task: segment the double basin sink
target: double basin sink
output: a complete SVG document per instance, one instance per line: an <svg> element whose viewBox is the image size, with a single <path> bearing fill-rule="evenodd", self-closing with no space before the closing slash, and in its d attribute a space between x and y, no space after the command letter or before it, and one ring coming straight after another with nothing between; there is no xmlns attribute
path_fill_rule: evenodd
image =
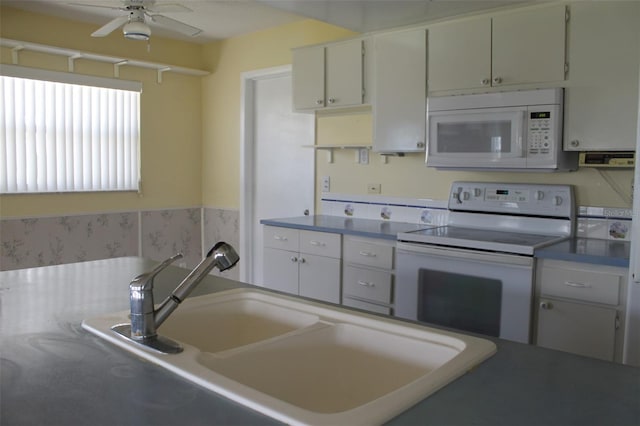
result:
<svg viewBox="0 0 640 426"><path fill-rule="evenodd" d="M394 417L463 374L495 353L497 347L489 340L433 329L419 325L254 289L235 289L187 299L158 330L159 334L182 343L184 351L177 354L162 354L130 340L112 330L114 325L128 323L128 311L85 320L83 328L143 358L204 387L260 412L289 424L378 424Z"/></svg>

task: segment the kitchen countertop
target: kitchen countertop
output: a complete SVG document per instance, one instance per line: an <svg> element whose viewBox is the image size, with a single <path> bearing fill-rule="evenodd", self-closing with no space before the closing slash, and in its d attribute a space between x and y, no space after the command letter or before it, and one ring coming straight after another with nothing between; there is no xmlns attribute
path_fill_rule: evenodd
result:
<svg viewBox="0 0 640 426"><path fill-rule="evenodd" d="M335 233L346 234L374 238L393 240L397 240L397 234L403 232L408 232L433 227L430 225L425 225L381 220L354 218L347 218L340 216L316 215L314 216L305 216L288 218L264 219L260 221L261 224L266 225L306 230Z"/></svg>
<svg viewBox="0 0 640 426"><path fill-rule="evenodd" d="M77 425L193 425L208 424L241 425L276 424L276 421L202 388L99 339L81 328L81 321L86 318L128 309L128 283L134 277L158 264L141 258L119 258L91 262L0 272L0 424ZM497 353L476 368L390 421L392 425L615 425L640 425L640 368L630 367L498 339L491 339L497 343ZM159 300L167 295L189 271L171 266L156 278L155 298ZM210 275L202 282L193 295L246 286L242 283Z"/></svg>
<svg viewBox="0 0 640 426"><path fill-rule="evenodd" d="M631 243L628 241L620 241L599 239L583 238L571 238L546 247L535 250L535 257L539 258L560 260L576 262L596 264L606 266L616 266L628 268L629 264Z"/></svg>

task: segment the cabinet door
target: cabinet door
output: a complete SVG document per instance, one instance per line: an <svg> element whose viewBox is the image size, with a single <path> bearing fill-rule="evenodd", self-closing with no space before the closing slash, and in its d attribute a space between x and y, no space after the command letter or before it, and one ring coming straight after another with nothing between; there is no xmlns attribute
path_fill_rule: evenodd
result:
<svg viewBox="0 0 640 426"><path fill-rule="evenodd" d="M334 303L340 303L340 294L341 290L340 281L341 260L337 259L314 255L305 254L301 254L299 265L299 295Z"/></svg>
<svg viewBox="0 0 640 426"><path fill-rule="evenodd" d="M490 86L491 78L491 18L482 18L472 20L439 25L430 29L428 33L429 44L428 49L428 92L433 92L456 89L472 89Z"/></svg>
<svg viewBox="0 0 640 426"><path fill-rule="evenodd" d="M320 108L325 106L324 95L325 85L325 51L324 47L314 47L293 50L292 55L292 79L293 105L295 110L315 109Z"/></svg>
<svg viewBox="0 0 640 426"><path fill-rule="evenodd" d="M341 106L358 105L362 104L363 98L363 49L361 40L354 40L352 41L326 46L326 106Z"/></svg>
<svg viewBox="0 0 640 426"><path fill-rule="evenodd" d="M576 2L571 4L571 17L569 29L569 61L568 86L565 92L565 126L564 149L569 150L635 150L636 128L638 109L638 77L640 42L640 2Z"/></svg>
<svg viewBox="0 0 640 426"><path fill-rule="evenodd" d="M426 33L423 29L398 33L383 34L375 37L373 58L374 79L373 86L375 98L373 104L373 150L379 152L420 152L425 148L426 102Z"/></svg>
<svg viewBox="0 0 640 426"><path fill-rule="evenodd" d="M565 72L565 31L566 25L565 6L559 5L509 14L499 15L493 18L492 44L492 86L530 83L560 81L564 80Z"/></svg>
<svg viewBox="0 0 640 426"><path fill-rule="evenodd" d="M613 309L543 298L539 309L537 339L537 345L545 347L610 361L614 361L615 347L616 321L617 311Z"/></svg>
<svg viewBox="0 0 640 426"><path fill-rule="evenodd" d="M298 254L294 252L270 248L264 248L264 258L263 277L264 283L267 288L281 291L296 295L299 293L298 284Z"/></svg>

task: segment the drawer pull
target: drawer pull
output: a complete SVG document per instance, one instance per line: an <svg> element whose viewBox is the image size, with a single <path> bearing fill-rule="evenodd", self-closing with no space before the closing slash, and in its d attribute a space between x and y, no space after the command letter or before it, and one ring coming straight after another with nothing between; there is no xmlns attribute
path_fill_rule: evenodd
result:
<svg viewBox="0 0 640 426"><path fill-rule="evenodd" d="M357 283L362 286L367 287L375 287L375 284L373 283L360 280L358 280Z"/></svg>
<svg viewBox="0 0 640 426"><path fill-rule="evenodd" d="M323 247L327 245L323 242L315 240L311 240L310 243L310 245L321 247Z"/></svg>
<svg viewBox="0 0 640 426"><path fill-rule="evenodd" d="M365 251L360 251L359 254L364 257L376 257L376 253L369 252Z"/></svg>
<svg viewBox="0 0 640 426"><path fill-rule="evenodd" d="M566 286L577 288L591 288L591 285L577 282L567 281L565 283Z"/></svg>
<svg viewBox="0 0 640 426"><path fill-rule="evenodd" d="M278 241L288 241L288 238L283 236L276 235L275 234L273 238Z"/></svg>

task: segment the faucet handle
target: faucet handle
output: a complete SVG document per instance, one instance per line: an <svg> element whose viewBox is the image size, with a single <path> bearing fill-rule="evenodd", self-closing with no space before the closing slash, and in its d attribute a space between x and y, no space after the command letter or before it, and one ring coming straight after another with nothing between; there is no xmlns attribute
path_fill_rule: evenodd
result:
<svg viewBox="0 0 640 426"><path fill-rule="evenodd" d="M132 280L130 284L130 288L135 291L151 290L153 286L153 279L163 270L171 264L177 260L183 257L183 253L178 253L173 256L165 260L158 265L152 270L139 275Z"/></svg>

